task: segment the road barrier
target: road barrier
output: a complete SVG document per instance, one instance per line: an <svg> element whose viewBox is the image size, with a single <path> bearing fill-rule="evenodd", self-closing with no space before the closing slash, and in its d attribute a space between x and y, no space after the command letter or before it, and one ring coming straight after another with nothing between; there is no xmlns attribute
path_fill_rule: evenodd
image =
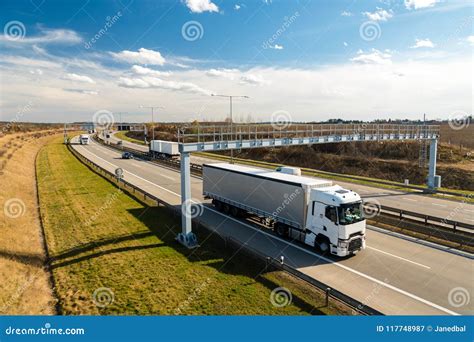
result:
<svg viewBox="0 0 474 342"><path fill-rule="evenodd" d="M386 223L398 225L403 224L401 228L406 229L431 236L451 242L458 243L464 245L474 246L474 225L452 220L448 218L444 218L427 215L414 212L392 207L378 205L378 209L381 219L388 218L392 220ZM180 161L177 159L154 159L147 153L139 151L116 144L108 144L99 137L98 142L115 150L131 152L136 157L151 161L174 169L180 170ZM202 165L191 163L191 172L196 175L202 175ZM398 218L398 222L393 220Z"/></svg>
<svg viewBox="0 0 474 342"><path fill-rule="evenodd" d="M230 237L224 237L219 234L202 222L194 220L194 224L204 228L214 234L219 236L226 244L226 246L232 247L261 260L265 262L267 266L287 272L297 278L325 292L326 297L326 301L332 298L351 308L356 313L366 315L382 315L384 314L352 298L335 289L329 287L325 284L285 264L282 264L278 261ZM124 179L117 179L115 173L106 170L81 154L69 144L66 145L69 151L80 161L92 170L115 184L120 188L123 186L124 190L131 191L136 196L141 193L145 201L150 200L169 209L173 214L177 216L181 214L181 206L172 205L141 189Z"/></svg>
<svg viewBox="0 0 474 342"><path fill-rule="evenodd" d="M267 268L271 267L276 270L280 271L284 271L320 290L326 295L326 307L329 303L329 300L332 299L336 300L350 307L354 311L366 315L384 315L379 311L374 309L363 303L352 298L337 290L332 288L326 284L315 279L282 262L271 257L265 255L244 243L244 244L231 237L225 238L226 246L233 248L235 250L243 251L247 254L254 258L264 262Z"/></svg>

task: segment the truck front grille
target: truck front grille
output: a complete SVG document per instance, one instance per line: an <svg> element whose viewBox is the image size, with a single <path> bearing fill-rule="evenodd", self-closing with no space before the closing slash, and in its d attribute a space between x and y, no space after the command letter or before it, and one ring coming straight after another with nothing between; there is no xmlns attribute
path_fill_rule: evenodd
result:
<svg viewBox="0 0 474 342"><path fill-rule="evenodd" d="M362 245L362 239L360 238L356 239L355 239L351 241L350 240L349 247L349 252L357 251L361 249Z"/></svg>

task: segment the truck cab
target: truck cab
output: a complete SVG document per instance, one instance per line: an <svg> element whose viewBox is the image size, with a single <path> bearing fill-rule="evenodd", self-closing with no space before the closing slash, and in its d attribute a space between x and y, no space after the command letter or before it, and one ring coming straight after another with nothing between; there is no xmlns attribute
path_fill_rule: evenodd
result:
<svg viewBox="0 0 474 342"><path fill-rule="evenodd" d="M79 141L81 145L84 145L89 144L89 136L86 134L81 134L79 138Z"/></svg>
<svg viewBox="0 0 474 342"><path fill-rule="evenodd" d="M305 243L314 246L319 247L322 252L328 252L335 255L344 256L354 254L365 248L365 230L366 224L362 208L362 202L360 196L356 193L350 190L345 189L338 185L323 188L311 189L309 194L310 198L307 214L306 229L311 234L306 234Z"/></svg>

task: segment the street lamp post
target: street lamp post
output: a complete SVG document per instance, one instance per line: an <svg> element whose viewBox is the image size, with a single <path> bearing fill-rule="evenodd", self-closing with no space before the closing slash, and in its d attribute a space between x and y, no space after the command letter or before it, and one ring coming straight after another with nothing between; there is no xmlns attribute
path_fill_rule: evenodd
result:
<svg viewBox="0 0 474 342"><path fill-rule="evenodd" d="M215 94L211 94L211 96L222 97L229 98L230 104L230 137L232 141L233 135L233 98L250 98L249 96L243 95L231 95ZM231 164L233 164L233 149L230 149L231 155Z"/></svg>
<svg viewBox="0 0 474 342"><path fill-rule="evenodd" d="M154 129L154 110L157 109L162 109L165 107L157 106L140 106L140 108L146 108L151 109L152 121L152 140L155 140Z"/></svg>

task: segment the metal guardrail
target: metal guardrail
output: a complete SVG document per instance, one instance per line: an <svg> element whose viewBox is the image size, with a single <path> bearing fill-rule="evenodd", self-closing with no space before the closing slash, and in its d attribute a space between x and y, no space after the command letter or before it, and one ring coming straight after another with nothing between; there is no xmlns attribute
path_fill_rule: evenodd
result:
<svg viewBox="0 0 474 342"><path fill-rule="evenodd" d="M471 240L474 241L473 236L465 236L472 233L470 231L474 231L474 225L469 224L444 218L427 215L392 207L378 205L378 210L383 214L400 220L409 219L421 219L424 221L416 220L412 220L417 224L424 224L423 232L446 240L462 244ZM152 161L158 164L170 167L179 170L180 168L180 161L176 159L153 159L146 153L115 144L107 144L99 138L100 143L113 149L121 151L127 151L140 158ZM197 175L202 175L202 165L191 163L191 172ZM413 226L402 227L420 232ZM469 231L459 230L458 228L464 228Z"/></svg>
<svg viewBox="0 0 474 342"><path fill-rule="evenodd" d="M326 284L317 280L278 260L263 254L257 250L248 246L247 244L243 244L232 237L227 237L225 240L227 245L229 245L236 250L242 250L255 258L259 259L265 263L267 267L270 266L277 270L284 271L324 292L326 297L326 307L328 304L330 299L334 299L342 303L359 313L366 315L384 315L380 311L376 310L365 304L337 290L332 288Z"/></svg>
<svg viewBox="0 0 474 342"><path fill-rule="evenodd" d="M464 228L469 231L474 231L474 225L462 222L452 220L419 213L396 208L389 207L385 206L381 206L381 212L384 213L391 214L398 217L400 220L406 218L412 218L423 219L416 222L421 222L426 225L435 223L440 223L449 227L439 226L445 228L452 229L452 231L457 232L459 228Z"/></svg>
<svg viewBox="0 0 474 342"><path fill-rule="evenodd" d="M202 227L217 235L227 243L227 241L235 244L240 248L258 257L273 267L283 270L319 289L325 291L327 299L331 298L335 299L351 308L357 312L366 315L383 315L382 313L370 307L335 289L329 287L325 284L287 265L282 265L277 261L272 258L261 253L244 244L240 244L230 237L223 237L201 222L196 222ZM123 179L118 179L114 173L106 170L100 166L82 155L68 144L67 146L70 152L80 161L94 171L117 183L119 187L121 183L127 191L131 189L133 193L139 192L143 194L144 201L148 199L157 202L157 205L163 205L175 214L180 214L180 210L179 206L171 205L155 196L143 190Z"/></svg>

